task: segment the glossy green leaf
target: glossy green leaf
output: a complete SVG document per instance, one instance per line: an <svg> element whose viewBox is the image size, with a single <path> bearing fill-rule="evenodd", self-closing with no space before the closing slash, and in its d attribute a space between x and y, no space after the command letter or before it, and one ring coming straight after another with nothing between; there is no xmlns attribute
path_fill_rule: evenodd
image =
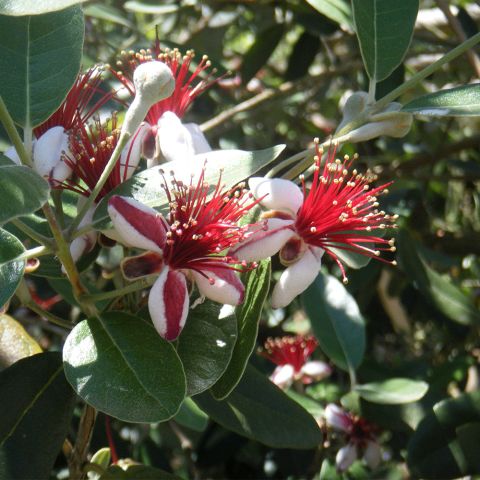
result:
<svg viewBox="0 0 480 480"><path fill-rule="evenodd" d="M284 149L285 145L279 145L266 149L252 152L237 150L219 150L198 155L192 160L192 165L196 165L195 170L204 165L206 159L206 166L205 179L211 186L212 193L218 182L220 169L222 172L222 183L228 188L248 178L277 158ZM130 196L147 205L161 210L167 208L168 202L161 182L160 170L167 172L174 171L184 175L188 165L183 161L168 162L159 166L148 169L139 173L115 189L101 201L94 214L94 223L96 228L103 229L109 227L109 219L107 209L108 198L113 195L119 195Z"/></svg>
<svg viewBox="0 0 480 480"><path fill-rule="evenodd" d="M34 212L44 205L48 199L49 189L48 183L30 168L24 166L10 165L2 165L0 168L0 198L3 199L0 211L0 225L16 217L26 215Z"/></svg>
<svg viewBox="0 0 480 480"><path fill-rule="evenodd" d="M300 36L294 46L292 52L289 57L287 69L284 76L285 80L290 81L300 78L308 74L308 71L314 60L321 45L321 41L319 35L313 35L307 31L304 31Z"/></svg>
<svg viewBox="0 0 480 480"><path fill-rule="evenodd" d="M344 0L306 0L310 5L320 13L330 19L341 25L347 25L352 26L353 22L352 13L350 3Z"/></svg>
<svg viewBox="0 0 480 480"><path fill-rule="evenodd" d="M74 392L66 381L63 371L60 353L42 353L22 359L0 373L0 397L2 401L2 413L0 417L0 479L48 479L54 463L69 430L75 399Z"/></svg>
<svg viewBox="0 0 480 480"><path fill-rule="evenodd" d="M427 479L451 479L480 473L478 457L478 450L471 451L478 443L480 428L480 392L477 391L437 403L433 408L433 412L427 415L420 423L408 445L408 466L413 475Z"/></svg>
<svg viewBox="0 0 480 480"><path fill-rule="evenodd" d="M87 0L20 0L22 1L14 0L0 0L0 15L18 16L33 15L37 15L65 9L77 4L82 3Z"/></svg>
<svg viewBox="0 0 480 480"><path fill-rule="evenodd" d="M191 398L186 398L182 404L180 409L174 418L175 421L181 425L195 431L201 432L205 430L207 426L208 422L208 417L194 402Z"/></svg>
<svg viewBox="0 0 480 480"><path fill-rule="evenodd" d="M143 13L147 14L158 15L174 13L181 9L181 5L175 4L162 5L155 1L154 2L131 0L129 0L124 4L124 8L128 11L139 13Z"/></svg>
<svg viewBox="0 0 480 480"><path fill-rule="evenodd" d="M353 15L363 61L368 74L371 79L377 82L387 78L402 61L409 47L419 6L419 0L406 0L402 1L394 0L352 0Z"/></svg>
<svg viewBox="0 0 480 480"><path fill-rule="evenodd" d="M97 19L119 24L124 26L128 28L134 28L132 22L128 20L122 11L110 5L99 3L85 5L84 9L83 9L85 16L89 16Z"/></svg>
<svg viewBox="0 0 480 480"><path fill-rule="evenodd" d="M277 448L316 448L322 440L322 434L314 418L276 386L264 375L255 370L252 366L248 366L244 376L234 390L225 400L217 401L207 392L195 397L193 401L215 421L228 429L269 446Z"/></svg>
<svg viewBox="0 0 480 480"><path fill-rule="evenodd" d="M18 258L23 254L25 250L23 246L16 237L4 230L0 228L0 307L4 305L15 292L24 274L25 260Z"/></svg>
<svg viewBox="0 0 480 480"><path fill-rule="evenodd" d="M476 325L480 324L480 313L470 297L465 294L449 280L440 275L427 265L412 239L406 231L403 230L399 232L397 246L398 257L400 265L404 272L411 280L425 298L447 317L458 323L469 325L475 324Z"/></svg>
<svg viewBox="0 0 480 480"><path fill-rule="evenodd" d="M210 301L206 301L190 311L186 324L178 340L177 352L182 362L187 380L187 396L195 395L208 389L218 380L227 367L231 357L237 334L236 318L233 312L224 315L219 304Z"/></svg>
<svg viewBox="0 0 480 480"><path fill-rule="evenodd" d="M314 282L302 295L302 300L314 332L324 353L340 368L347 370L357 368L362 361L365 350L365 321L359 310L358 306L355 300L340 282L333 276L320 273Z"/></svg>
<svg viewBox="0 0 480 480"><path fill-rule="evenodd" d="M227 397L239 382L244 372L250 357L255 347L258 332L258 328L262 310L269 290L271 273L270 259L260 261L257 268L244 275L244 283L246 288L244 301L241 305L237 307L235 313L237 320L238 335L230 363L224 374L212 388L211 391L214 397L219 400Z"/></svg>
<svg viewBox="0 0 480 480"><path fill-rule="evenodd" d="M402 111L410 112L414 114L430 116L480 116L480 83L469 85L443 90L419 97L410 102L403 107Z"/></svg>
<svg viewBox="0 0 480 480"><path fill-rule="evenodd" d="M251 80L260 69L264 67L270 57L280 42L285 32L284 25L280 24L275 24L262 31L256 36L255 41L248 51L243 55L243 59L240 71L243 83L246 84Z"/></svg>
<svg viewBox="0 0 480 480"><path fill-rule="evenodd" d="M33 127L43 122L58 108L73 84L79 70L82 53L84 26L83 12L79 6L74 6L61 11L39 15L15 17L7 16L0 16L0 70L2 74L0 85L0 94L15 122L24 127ZM51 2L34 2L43 5ZM20 4L24 2L14 2Z"/></svg>
<svg viewBox="0 0 480 480"><path fill-rule="evenodd" d="M323 417L324 413L324 409L321 404L310 397L304 394L299 393L291 389L290 389L285 392L290 398L296 402L301 406L315 418L319 418Z"/></svg>
<svg viewBox="0 0 480 480"><path fill-rule="evenodd" d="M387 380L359 385L355 386L355 391L359 394L361 398L370 402L382 404L401 404L414 402L422 398L426 393L428 389L428 385L426 382L413 380L406 378L392 378Z"/></svg>
<svg viewBox="0 0 480 480"><path fill-rule="evenodd" d="M0 370L4 369L21 359L42 352L42 350L38 344L26 331L20 323L10 316L5 314L0 314Z"/></svg>
<svg viewBox="0 0 480 480"><path fill-rule="evenodd" d="M82 321L72 331L66 340L63 352L64 365L67 378L75 390L85 401L106 414L130 422L153 422L167 420L176 414L185 396L185 377L181 363L172 345L160 337L152 325L135 316L120 312L107 312L100 317Z"/></svg>

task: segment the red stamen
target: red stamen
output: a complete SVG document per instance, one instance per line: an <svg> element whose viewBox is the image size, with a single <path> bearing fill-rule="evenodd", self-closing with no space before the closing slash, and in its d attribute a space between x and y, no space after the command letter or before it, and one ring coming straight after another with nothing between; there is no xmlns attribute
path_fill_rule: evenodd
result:
<svg viewBox="0 0 480 480"><path fill-rule="evenodd" d="M105 429L109 446L111 455L111 463L113 464L117 464L119 459L117 454L115 445L112 432L110 421L110 417L107 415L105 415Z"/></svg>
<svg viewBox="0 0 480 480"><path fill-rule="evenodd" d="M314 337L310 336L305 337L300 335L294 337L288 336L277 338L268 338L264 345L264 349L260 352L263 356L279 366L287 365L288 364L293 366L296 373L300 372L301 369L318 345L317 341Z"/></svg>

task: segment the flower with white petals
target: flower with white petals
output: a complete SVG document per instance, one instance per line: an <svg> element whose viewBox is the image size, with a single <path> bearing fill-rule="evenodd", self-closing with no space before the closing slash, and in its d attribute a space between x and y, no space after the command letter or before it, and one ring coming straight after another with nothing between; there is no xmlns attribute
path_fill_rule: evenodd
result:
<svg viewBox="0 0 480 480"><path fill-rule="evenodd" d="M243 301L244 287L235 272L246 268L237 265L237 261L223 254L250 233L250 225L238 226L239 220L258 202L250 201L251 195L241 187L223 192L220 179L213 189L205 182L203 170L197 183L191 180L189 185L173 178L169 182L164 177L164 187L169 203L169 213L166 218L155 210L131 198L116 196L110 197L108 210L115 229L125 244L148 251L140 255L124 259L122 263L123 275L130 280L152 274L159 275L149 293L148 306L153 323L160 335L167 340L173 340L178 337L186 321L189 305L189 284L196 284L201 295L219 303L237 305Z"/></svg>
<svg viewBox="0 0 480 480"><path fill-rule="evenodd" d="M183 161L190 158L194 155L211 151L211 147L197 124L193 123L183 124L181 120L193 100L218 80L213 78L214 70L204 78L199 78L211 65L207 56L203 56L191 74L190 69L195 56L194 52L190 50L184 56L176 49L160 49L158 40L152 48L138 52L122 52L117 64L118 70L111 69L112 73L124 86L130 95L134 95L133 72L137 66L153 60L164 62L170 69L175 79L175 88L172 95L154 104L149 110L145 119L150 128L144 143L144 154L147 159L149 167L159 163L178 160Z"/></svg>
<svg viewBox="0 0 480 480"><path fill-rule="evenodd" d="M265 342L261 355L268 359L277 365L270 378L275 384L281 388L286 388L290 386L292 382L298 380L305 384L309 384L315 381L319 381L327 377L331 374L331 369L329 365L324 362L316 360L310 361L308 360L311 355L318 345L318 343L314 337L298 335L294 337L270 338Z"/></svg>
<svg viewBox="0 0 480 480"><path fill-rule="evenodd" d="M354 252L388 262L380 257L381 251L395 251L394 240L370 234L372 230L380 230L396 227L393 223L397 217L378 210L377 196L386 192L387 184L370 189L370 185L377 177L370 173L363 175L354 170L350 174L352 160L346 155L343 161L335 158L335 151L329 151L325 163L321 166L322 151L318 146L312 182L309 191L302 175L302 189L289 180L254 177L248 181L253 194L268 211L262 215L266 220L266 229L250 237L233 249L230 254L243 261L255 261L279 253L280 261L286 268L274 288L271 302L273 308L285 307L314 281L320 270L322 257L325 252L334 259L340 268L345 284L347 280L343 265L337 252L341 250ZM371 248L373 242L380 245L377 249Z"/></svg>
<svg viewBox="0 0 480 480"><path fill-rule="evenodd" d="M371 469L375 469L381 463L381 449L376 437L378 431L377 427L361 417L355 416L334 404L328 404L324 413L327 426L338 432L342 432L345 435L346 445L339 449L336 456L336 467L339 472L345 472L357 458L362 458Z"/></svg>

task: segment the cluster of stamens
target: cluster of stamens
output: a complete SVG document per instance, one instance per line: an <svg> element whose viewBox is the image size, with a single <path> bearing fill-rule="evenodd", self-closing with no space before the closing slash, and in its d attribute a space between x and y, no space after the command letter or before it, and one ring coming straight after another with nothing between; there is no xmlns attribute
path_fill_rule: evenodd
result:
<svg viewBox="0 0 480 480"><path fill-rule="evenodd" d="M299 372L310 356L317 347L318 343L314 337L298 335L296 336L288 336L277 338L268 338L264 344L264 348L260 352L260 354L274 363L279 366L290 364L294 367L295 372Z"/></svg>

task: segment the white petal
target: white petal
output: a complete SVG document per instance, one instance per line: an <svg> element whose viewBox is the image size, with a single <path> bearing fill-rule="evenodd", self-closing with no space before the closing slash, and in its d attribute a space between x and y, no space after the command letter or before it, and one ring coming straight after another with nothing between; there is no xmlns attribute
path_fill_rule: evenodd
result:
<svg viewBox="0 0 480 480"><path fill-rule="evenodd" d="M187 161L191 159L195 153L192 138L190 133L181 122L180 120L173 112L167 111L162 116L158 122L157 138L158 138L160 149L165 161Z"/></svg>
<svg viewBox="0 0 480 480"><path fill-rule="evenodd" d="M349 432L352 426L352 421L349 415L343 409L338 406L334 404L328 404L325 409L325 418L327 425L335 429L346 432Z"/></svg>
<svg viewBox="0 0 480 480"><path fill-rule="evenodd" d="M237 305L242 302L244 294L244 287L239 278L232 270L222 268L218 268L214 270L205 270L204 273L213 280L214 284L210 283L209 279L197 272L192 272L197 286L201 294L209 299L222 304Z"/></svg>
<svg viewBox="0 0 480 480"><path fill-rule="evenodd" d="M299 260L285 269L273 290L271 302L272 308L281 308L287 306L294 298L305 290L315 279L320 271L321 263L321 257L324 250L308 248Z"/></svg>
<svg viewBox="0 0 480 480"><path fill-rule="evenodd" d="M115 229L119 234L125 244L139 248L154 251L158 253L162 253L166 238L166 232L163 217L159 212L143 204L132 198L119 196L115 195L110 198L108 204L108 211Z"/></svg>
<svg viewBox="0 0 480 480"><path fill-rule="evenodd" d="M206 138L198 125L194 123L188 123L183 125L190 134L192 142L194 153L197 154L206 153L212 151L212 150Z"/></svg>
<svg viewBox="0 0 480 480"><path fill-rule="evenodd" d="M327 377L331 374L331 367L327 363L320 361L309 361L304 364L301 369L301 373L314 380L317 381L321 380Z"/></svg>
<svg viewBox="0 0 480 480"><path fill-rule="evenodd" d="M22 165L20 158L14 146L11 146L2 154L7 157L11 160L16 164L18 165Z"/></svg>
<svg viewBox="0 0 480 480"><path fill-rule="evenodd" d="M368 441L367 446L364 453L363 458L369 467L369 468L374 469L380 464L381 460L381 450L380 446L377 442L373 441Z"/></svg>
<svg viewBox="0 0 480 480"><path fill-rule="evenodd" d="M284 365L276 367L274 371L270 377L271 381L281 388L288 388L291 384L294 378L294 367L289 364Z"/></svg>
<svg viewBox="0 0 480 480"><path fill-rule="evenodd" d="M33 161L35 170L42 176L57 182L63 182L71 175L72 169L67 163L63 161L62 153L73 159L73 157L69 149L68 136L62 126L57 126L49 129L36 141L33 153Z"/></svg>
<svg viewBox="0 0 480 480"><path fill-rule="evenodd" d="M349 443L343 447L337 452L336 459L336 467L339 472L345 472L352 464L357 458L357 450L355 444Z"/></svg>
<svg viewBox="0 0 480 480"><path fill-rule="evenodd" d="M183 273L169 269L167 266L161 273L153 285L149 294L148 303L149 311L154 325L160 335L167 340L173 340L178 337L185 323L188 314L189 298L185 277Z"/></svg>
<svg viewBox="0 0 480 480"><path fill-rule="evenodd" d="M120 177L123 181L129 179L135 172L140 160L143 143L145 136L149 133L150 127L146 123L142 123L137 130L132 138L128 142L122 152L120 159Z"/></svg>
<svg viewBox="0 0 480 480"><path fill-rule="evenodd" d="M242 261L258 261L272 256L276 254L291 237L296 233L288 227L294 224L293 220L270 219L267 223L269 230L260 230L251 235L248 239L242 242L228 253Z"/></svg>
<svg viewBox="0 0 480 480"><path fill-rule="evenodd" d="M75 263L85 252L92 250L91 249L94 247L97 236L97 234L93 229L92 231L80 237L75 238L70 245L70 252ZM83 227L92 223L95 210L95 206L89 209L79 224L79 228ZM80 211L86 201L86 198L82 196L77 203L77 211Z"/></svg>
<svg viewBox="0 0 480 480"><path fill-rule="evenodd" d="M251 177L248 182L250 190L257 199L266 196L260 201L261 205L268 209L275 210L286 210L296 215L304 200L302 191L296 184L288 180L276 178L271 179L260 177Z"/></svg>

